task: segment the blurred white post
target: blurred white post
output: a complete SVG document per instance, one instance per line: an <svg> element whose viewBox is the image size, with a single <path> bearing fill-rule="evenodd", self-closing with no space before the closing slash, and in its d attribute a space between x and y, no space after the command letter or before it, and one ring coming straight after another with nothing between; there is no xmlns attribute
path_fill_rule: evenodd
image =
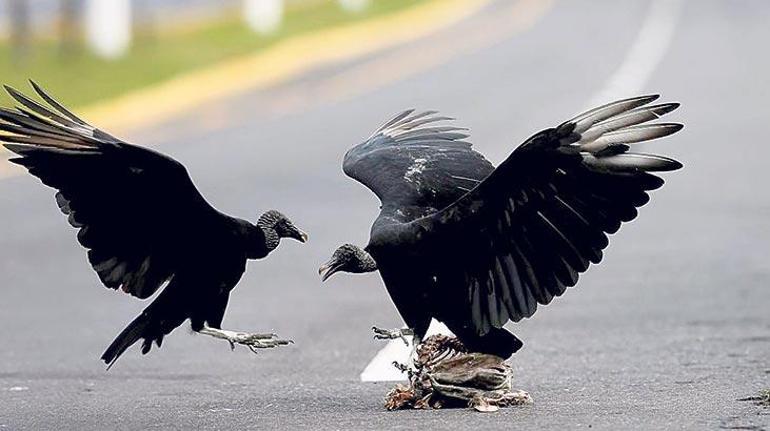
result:
<svg viewBox="0 0 770 431"><path fill-rule="evenodd" d="M25 60L28 54L31 35L30 17L30 4L25 0L13 0L7 3L9 8L10 32L11 52L13 61L19 63Z"/></svg>
<svg viewBox="0 0 770 431"><path fill-rule="evenodd" d="M343 9L347 11L352 12L359 13L364 11L368 7L369 7L373 0L338 0L338 2Z"/></svg>
<svg viewBox="0 0 770 431"><path fill-rule="evenodd" d="M99 56L112 59L119 57L125 53L130 45L132 33L131 18L131 0L86 0L85 20L86 28L86 37L90 48Z"/></svg>
<svg viewBox="0 0 770 431"><path fill-rule="evenodd" d="M256 32L263 34L269 34L275 32L279 28L283 18L284 8L284 0L244 0L244 14L245 20L249 27Z"/></svg>

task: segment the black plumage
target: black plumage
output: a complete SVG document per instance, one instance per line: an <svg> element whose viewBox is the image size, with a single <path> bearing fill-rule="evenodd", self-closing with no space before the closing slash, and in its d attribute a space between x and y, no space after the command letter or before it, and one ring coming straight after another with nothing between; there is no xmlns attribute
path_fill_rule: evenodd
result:
<svg viewBox="0 0 770 431"><path fill-rule="evenodd" d="M88 260L104 285L142 299L148 298L168 283L157 297L115 340L101 358L110 365L132 344L143 338L142 352L147 353L154 341L159 347L165 336L189 318L195 331L201 331L204 327L220 329L229 294L243 274L247 260L263 258L277 246L283 236L305 241L306 236L278 211L267 211L256 224L221 213L209 205L193 184L184 166L175 160L156 151L129 144L87 124L32 83L34 89L49 107L35 101L7 86L6 91L21 105L15 110L0 108L0 142L19 157L9 160L24 167L46 185L57 189L56 202L72 226L78 229L77 239L88 251Z"/></svg>
<svg viewBox="0 0 770 431"><path fill-rule="evenodd" d="M539 305L545 305L577 283L579 274L601 261L609 236L624 223L637 217L637 208L649 201L648 191L659 188L664 181L652 172L678 170L682 164L664 156L631 152L633 144L667 136L681 129L678 123L648 123L679 107L674 103L650 105L659 96L643 96L610 103L582 114L554 128L543 130L525 141L496 169L472 148L463 129L436 124L445 119L429 112L404 111L376 131L372 137L348 151L343 161L343 171L372 190L382 200L381 213L373 224L369 243L363 250L348 244L338 249L322 270L325 279L337 271L362 272L379 270L387 289L403 319L419 338L424 336L432 317L443 322L471 349L508 357L523 344L502 326L532 316Z"/></svg>

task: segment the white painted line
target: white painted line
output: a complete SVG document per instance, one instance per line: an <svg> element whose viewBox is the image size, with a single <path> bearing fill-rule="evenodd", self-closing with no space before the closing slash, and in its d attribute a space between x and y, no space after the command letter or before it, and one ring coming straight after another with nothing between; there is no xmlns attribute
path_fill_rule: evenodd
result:
<svg viewBox="0 0 770 431"><path fill-rule="evenodd" d="M644 22L634 42L621 65L609 79L606 86L594 95L591 99L588 107L591 108L621 98L637 96L644 90L644 86L667 53L676 30L677 23L683 7L684 0L653 0Z"/></svg>
<svg viewBox="0 0 770 431"><path fill-rule="evenodd" d="M640 31L621 65L608 81L607 85L593 96L589 104L589 108L617 99L638 95L644 88L649 79L665 56L670 46L682 8L685 0L654 0L651 5ZM408 347L401 339L389 341L387 345L377 353L360 375L360 380L366 382L397 381L407 380L407 376L392 365L394 361L405 364L409 362L409 356L412 350L411 339ZM432 320L427 336L437 333L452 335L448 328L437 320Z"/></svg>
<svg viewBox="0 0 770 431"><path fill-rule="evenodd" d="M385 347L381 349L363 371L360 375L361 382L369 382L400 381L407 380L406 374L397 369L393 365L394 361L403 364L408 364L412 350L412 337L406 337L410 341L408 346L400 339L390 340ZM433 319L425 336L438 334L453 335L451 331L442 323Z"/></svg>

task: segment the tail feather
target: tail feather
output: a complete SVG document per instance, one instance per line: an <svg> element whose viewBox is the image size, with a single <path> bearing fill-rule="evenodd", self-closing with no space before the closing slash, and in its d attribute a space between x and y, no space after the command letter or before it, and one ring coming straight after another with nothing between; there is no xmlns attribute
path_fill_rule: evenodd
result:
<svg viewBox="0 0 770 431"><path fill-rule="evenodd" d="M143 313L135 319L122 331L105 351L101 358L108 366L108 370L126 350L142 338L146 338L146 334L151 322L150 317L145 313ZM147 354L149 342L145 341L142 351Z"/></svg>

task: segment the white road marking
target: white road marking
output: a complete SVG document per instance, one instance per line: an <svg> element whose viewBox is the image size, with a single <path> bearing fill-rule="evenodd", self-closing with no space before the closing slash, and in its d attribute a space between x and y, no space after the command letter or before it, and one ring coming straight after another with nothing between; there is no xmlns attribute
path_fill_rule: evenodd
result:
<svg viewBox="0 0 770 431"><path fill-rule="evenodd" d="M589 108L614 100L639 94L668 51L675 32L677 23L685 0L653 0L644 22L634 42L621 65L608 81L607 85L593 96L589 104ZM363 382L397 381L406 380L406 374L393 367L392 362L407 363L412 349L411 343L407 346L401 339L389 341L387 345L379 351L359 376ZM451 331L443 324L433 320L427 335L438 333L452 335Z"/></svg>
<svg viewBox="0 0 770 431"><path fill-rule="evenodd" d="M592 97L587 107L591 108L615 100L640 94L649 79L667 53L676 30L676 26L684 4L684 0L653 0L644 22L634 42L621 65L610 78L605 86Z"/></svg>

